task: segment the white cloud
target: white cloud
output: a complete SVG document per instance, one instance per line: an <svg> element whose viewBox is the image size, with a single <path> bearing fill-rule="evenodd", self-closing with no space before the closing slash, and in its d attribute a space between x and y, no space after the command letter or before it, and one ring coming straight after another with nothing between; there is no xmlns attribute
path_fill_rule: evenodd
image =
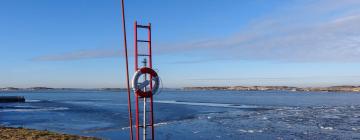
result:
<svg viewBox="0 0 360 140"><path fill-rule="evenodd" d="M49 55L42 56L34 58L31 60L38 61L68 61L85 59L104 58L113 57L117 57L122 55L122 53L120 50L114 49L95 49L91 50L86 50L70 52L61 54Z"/></svg>
<svg viewBox="0 0 360 140"><path fill-rule="evenodd" d="M307 62L312 62L316 61L323 62L352 62L360 60L360 8L360 0L321 0L316 2L310 1L303 2L299 1L291 6L285 7L271 13L266 17L260 18L254 21L250 21L245 30L230 36L224 38L206 39L199 41L192 41L185 43L172 42L171 45L158 45L154 53L160 54L181 53L200 53L209 57L209 60L223 60L233 59L262 60L286 61ZM60 61L121 56L121 50L104 49L106 50L99 50L81 51L55 55L43 56L33 59L43 61ZM183 63L192 63L185 59ZM190 61L200 62L203 60L191 60Z"/></svg>
<svg viewBox="0 0 360 140"><path fill-rule="evenodd" d="M294 9L288 9L282 10L283 14L279 14L256 20L249 25L248 29L238 34L230 36L226 38L205 41L201 41L194 43L184 44L177 46L193 51L206 50L209 56L218 57L218 58L229 57L236 59L249 59L264 60L314 62L314 61L329 62L360 61L360 10L356 7L360 7L360 1L321 1L317 3L310 3L297 7L291 7Z"/></svg>

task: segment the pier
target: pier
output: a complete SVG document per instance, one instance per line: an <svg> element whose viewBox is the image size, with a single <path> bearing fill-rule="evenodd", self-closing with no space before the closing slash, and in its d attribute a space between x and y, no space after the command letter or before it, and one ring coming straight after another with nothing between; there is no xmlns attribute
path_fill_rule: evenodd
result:
<svg viewBox="0 0 360 140"><path fill-rule="evenodd" d="M6 103L21 102L25 102L25 98L22 96L0 96L0 103Z"/></svg>

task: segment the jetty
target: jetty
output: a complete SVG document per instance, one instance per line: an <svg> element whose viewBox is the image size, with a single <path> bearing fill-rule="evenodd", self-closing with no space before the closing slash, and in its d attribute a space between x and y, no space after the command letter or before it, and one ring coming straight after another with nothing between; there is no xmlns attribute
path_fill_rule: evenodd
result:
<svg viewBox="0 0 360 140"><path fill-rule="evenodd" d="M22 96L0 96L0 103L6 103L21 102L25 102L25 98Z"/></svg>

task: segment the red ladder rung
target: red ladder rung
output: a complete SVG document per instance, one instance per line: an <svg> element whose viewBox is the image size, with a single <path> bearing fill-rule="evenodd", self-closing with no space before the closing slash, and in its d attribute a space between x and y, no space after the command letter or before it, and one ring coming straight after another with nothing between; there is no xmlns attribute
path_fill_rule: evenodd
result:
<svg viewBox="0 0 360 140"><path fill-rule="evenodd" d="M137 42L149 42L151 41L145 40L137 40Z"/></svg>
<svg viewBox="0 0 360 140"><path fill-rule="evenodd" d="M145 125L148 127L152 127L152 125L150 124ZM143 125L139 125L139 127L143 128L144 126Z"/></svg>
<svg viewBox="0 0 360 140"><path fill-rule="evenodd" d="M150 26L144 25L136 25L137 28L150 28Z"/></svg>
<svg viewBox="0 0 360 140"><path fill-rule="evenodd" d="M151 55L145 54L138 54L138 56L149 56Z"/></svg>

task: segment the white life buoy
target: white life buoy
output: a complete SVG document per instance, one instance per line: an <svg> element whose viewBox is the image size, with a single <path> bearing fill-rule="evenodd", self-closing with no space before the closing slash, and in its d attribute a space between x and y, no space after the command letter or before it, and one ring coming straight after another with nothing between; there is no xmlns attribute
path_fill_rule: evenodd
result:
<svg viewBox="0 0 360 140"><path fill-rule="evenodd" d="M146 98L151 97L151 96L156 94L159 88L159 77L157 73L152 69L147 67L143 67L136 71L132 79L132 85L133 89L138 96L144 97ZM150 80L152 80L154 84L153 85L152 90L144 91L142 90L150 84L150 81L148 80L144 81L143 83L139 83L140 76L144 74L148 74L153 78Z"/></svg>

